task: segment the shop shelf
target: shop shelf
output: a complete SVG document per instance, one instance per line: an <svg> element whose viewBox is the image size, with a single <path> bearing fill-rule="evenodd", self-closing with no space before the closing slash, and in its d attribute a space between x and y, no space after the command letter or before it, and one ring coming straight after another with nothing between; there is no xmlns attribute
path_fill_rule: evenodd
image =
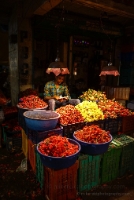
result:
<svg viewBox="0 0 134 200"><path fill-rule="evenodd" d="M76 200L77 192L77 175L78 165L78 161L76 161L76 163L72 166L68 168L60 170L55 170L45 167L44 170L44 188L45 198L51 200Z"/></svg>
<svg viewBox="0 0 134 200"><path fill-rule="evenodd" d="M122 149L122 145L117 142L116 142L113 140L109 147L108 151L107 152L103 154L101 162L100 173L101 184L109 182L117 178L119 173L119 167L121 155Z"/></svg>
<svg viewBox="0 0 134 200"><path fill-rule="evenodd" d="M124 175L128 172L134 172L134 138L131 137L126 135L123 135L116 137L115 141L116 139L122 146L122 150L120 162L119 169L119 176L123 176Z"/></svg>
<svg viewBox="0 0 134 200"><path fill-rule="evenodd" d="M62 136L63 134L63 128L58 126L59 127L57 127L54 129L47 131L36 131L29 129L27 129L28 138L35 144L39 143L41 141L47 137L54 134L57 134Z"/></svg>
<svg viewBox="0 0 134 200"><path fill-rule="evenodd" d="M34 145L32 141L28 139L28 158L31 166L34 173L36 173L36 158L35 153L36 149L36 145Z"/></svg>
<svg viewBox="0 0 134 200"><path fill-rule="evenodd" d="M122 117L118 117L116 118L111 118L105 119L105 126L104 127L106 128L104 128L106 131L110 131L110 134L115 135L113 134L117 134L120 130L121 132L122 122Z"/></svg>
<svg viewBox="0 0 134 200"><path fill-rule="evenodd" d="M44 165L42 163L40 156L37 152L38 151L35 152L36 156L36 176L37 180L40 184L41 189L43 189L44 185Z"/></svg>
<svg viewBox="0 0 134 200"><path fill-rule="evenodd" d="M24 130L22 128L22 150L26 158L28 157L28 138Z"/></svg>
<svg viewBox="0 0 134 200"><path fill-rule="evenodd" d="M81 154L78 159L79 161L78 178L78 191L80 192L84 191L88 191L92 188L98 185L99 185L100 181L99 172L100 174L100 165L101 157L100 155L96 156L91 156L83 154Z"/></svg>
<svg viewBox="0 0 134 200"><path fill-rule="evenodd" d="M72 124L64 125L61 124L61 127L63 127L63 136L69 138L73 138L73 134L75 130L76 131L83 128L86 124L85 122L79 122L81 123L76 123Z"/></svg>

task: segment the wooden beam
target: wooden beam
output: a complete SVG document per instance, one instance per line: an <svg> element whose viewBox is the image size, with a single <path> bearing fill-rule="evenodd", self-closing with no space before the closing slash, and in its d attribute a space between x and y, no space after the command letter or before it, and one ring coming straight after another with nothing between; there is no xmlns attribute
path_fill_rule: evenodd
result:
<svg viewBox="0 0 134 200"><path fill-rule="evenodd" d="M21 10L23 18L26 18L31 17L38 8L47 1L49 0L25 0L27 1L21 0L19 3L19 7L20 7L22 11Z"/></svg>
<svg viewBox="0 0 134 200"><path fill-rule="evenodd" d="M77 3L82 5L88 7L99 10L104 11L108 13L115 14L119 16L125 17L129 18L134 19L134 8L129 6L127 6L121 3L116 3L112 1L108 0L72 0L72 3Z"/></svg>
<svg viewBox="0 0 134 200"><path fill-rule="evenodd" d="M62 2L62 0L49 0L45 1L38 9L35 9L37 10L33 13L39 15L43 15L50 11L50 10Z"/></svg>

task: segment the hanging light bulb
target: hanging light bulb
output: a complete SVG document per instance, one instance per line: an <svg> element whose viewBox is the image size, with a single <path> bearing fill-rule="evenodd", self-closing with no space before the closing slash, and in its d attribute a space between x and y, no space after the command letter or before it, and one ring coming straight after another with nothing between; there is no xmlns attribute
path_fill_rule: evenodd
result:
<svg viewBox="0 0 134 200"><path fill-rule="evenodd" d="M112 61L112 54L111 56L112 47L112 43L111 41L111 45L110 58L108 64L108 65L103 67L99 76L106 75L110 75L119 76L120 75L116 67L114 66L113 65L111 59Z"/></svg>
<svg viewBox="0 0 134 200"><path fill-rule="evenodd" d="M67 67L64 63L60 61L59 52L59 32L60 22L56 25L57 29L57 56L55 60L55 62L50 63L50 64L47 69L46 72L46 73L50 74L51 72L55 74L57 76L60 74L70 74L70 73ZM63 6L62 15L64 14L64 0L63 2ZM64 22L64 17L65 16L61 17Z"/></svg>
<svg viewBox="0 0 134 200"><path fill-rule="evenodd" d="M111 42L110 58L110 60L108 64L108 65L103 67L99 76L106 75L110 75L119 76L120 75L116 67L114 66L113 65L111 60L113 59L111 59L112 55L111 55L113 44L112 46L112 41L109 35L105 32L104 27L102 21L102 14L100 17L101 27L103 31L108 38Z"/></svg>
<svg viewBox="0 0 134 200"><path fill-rule="evenodd" d="M76 77L77 73L77 67L75 67L73 72L73 76L74 74Z"/></svg>
<svg viewBox="0 0 134 200"><path fill-rule="evenodd" d="M77 62L74 62L74 68L73 66L74 71L73 69L73 75L76 76L77 74Z"/></svg>
<svg viewBox="0 0 134 200"><path fill-rule="evenodd" d="M60 61L59 55L59 51L57 47L57 56L55 60L55 62L50 63L49 67L47 68L46 73L50 74L51 72L55 74L57 76L60 74L70 74L69 70L68 69L64 64L64 63Z"/></svg>

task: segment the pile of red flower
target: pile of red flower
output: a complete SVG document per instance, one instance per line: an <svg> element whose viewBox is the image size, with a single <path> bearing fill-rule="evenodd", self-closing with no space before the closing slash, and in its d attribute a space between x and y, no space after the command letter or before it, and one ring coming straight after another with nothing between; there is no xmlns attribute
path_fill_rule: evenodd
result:
<svg viewBox="0 0 134 200"><path fill-rule="evenodd" d="M60 119L60 124L65 125L71 124L75 123L84 122L84 119L81 113L72 105L67 105L62 107L61 107L57 109L56 108L56 112L60 114L60 118L59 121Z"/></svg>
<svg viewBox="0 0 134 200"><path fill-rule="evenodd" d="M41 153L47 156L58 157L64 157L69 156L74 154L79 151L79 146L77 144L73 144L67 139L69 138L63 137L58 135L58 136L55 135L56 136L52 135L54 136L51 136L45 139L39 144L38 149Z"/></svg>
<svg viewBox="0 0 134 200"><path fill-rule="evenodd" d="M18 107L23 108L33 109L40 108L45 108L47 105L47 103L45 102L37 96L33 95L28 95L30 96L26 96L22 98L20 98L20 102L18 103Z"/></svg>
<svg viewBox="0 0 134 200"><path fill-rule="evenodd" d="M15 106L3 106L3 110L4 114L5 115L18 112L17 107Z"/></svg>
<svg viewBox="0 0 134 200"><path fill-rule="evenodd" d="M111 135L110 137L109 131L102 130L98 125L92 125L90 126L84 126L83 129L79 130L74 133L74 135L76 138L77 139L84 142L97 144L109 142L111 139Z"/></svg>
<svg viewBox="0 0 134 200"><path fill-rule="evenodd" d="M98 107L102 110L105 117L106 118L117 118L117 116L128 116L133 114L130 110L126 108L116 101L112 100L105 100L107 101L102 101L98 102Z"/></svg>

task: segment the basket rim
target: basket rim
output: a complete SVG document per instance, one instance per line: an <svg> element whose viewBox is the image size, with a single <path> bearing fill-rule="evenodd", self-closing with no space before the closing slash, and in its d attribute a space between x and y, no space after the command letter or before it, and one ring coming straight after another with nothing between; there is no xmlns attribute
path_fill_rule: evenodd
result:
<svg viewBox="0 0 134 200"><path fill-rule="evenodd" d="M73 138L77 141L85 144L94 145L98 146L101 145L107 144L112 142L113 138L111 134L109 132L109 134L111 138L108 142L102 143L96 143L98 144L94 143L91 143L87 142L77 139L77 137L75 137L75 133L79 131L79 130L75 131L73 134Z"/></svg>
<svg viewBox="0 0 134 200"><path fill-rule="evenodd" d="M41 108L29 108L25 107L27 108L21 107L17 104L17 108L24 110L26 110L26 109L30 111L35 110L40 110L44 109L48 107L48 105L45 106Z"/></svg>
<svg viewBox="0 0 134 200"><path fill-rule="evenodd" d="M72 157L78 154L78 152L79 154L81 150L81 146L76 140L69 138L67 138L68 140L74 142L78 145L79 149L77 152L69 156L61 157L47 156L43 154L39 151L38 147L40 143L43 143L43 141L42 141L37 144L37 148L36 148L39 154L43 156L44 157L46 157L50 159L64 159Z"/></svg>
<svg viewBox="0 0 134 200"><path fill-rule="evenodd" d="M82 122L77 122L69 124L61 124L60 122L60 125L64 127L65 126L78 125L86 122L84 121L80 121Z"/></svg>
<svg viewBox="0 0 134 200"><path fill-rule="evenodd" d="M60 118L60 114L54 111L49 110L51 111L47 110L49 111L43 110L27 110L29 111L25 111L23 114L24 117L32 120L44 121L48 121L54 119L59 119ZM28 112L32 112L30 111L37 112L41 112L39 113L43 112L48 113L54 113L58 115L56 117L52 117L47 119L43 119L37 118L36 117L32 118L26 115Z"/></svg>

